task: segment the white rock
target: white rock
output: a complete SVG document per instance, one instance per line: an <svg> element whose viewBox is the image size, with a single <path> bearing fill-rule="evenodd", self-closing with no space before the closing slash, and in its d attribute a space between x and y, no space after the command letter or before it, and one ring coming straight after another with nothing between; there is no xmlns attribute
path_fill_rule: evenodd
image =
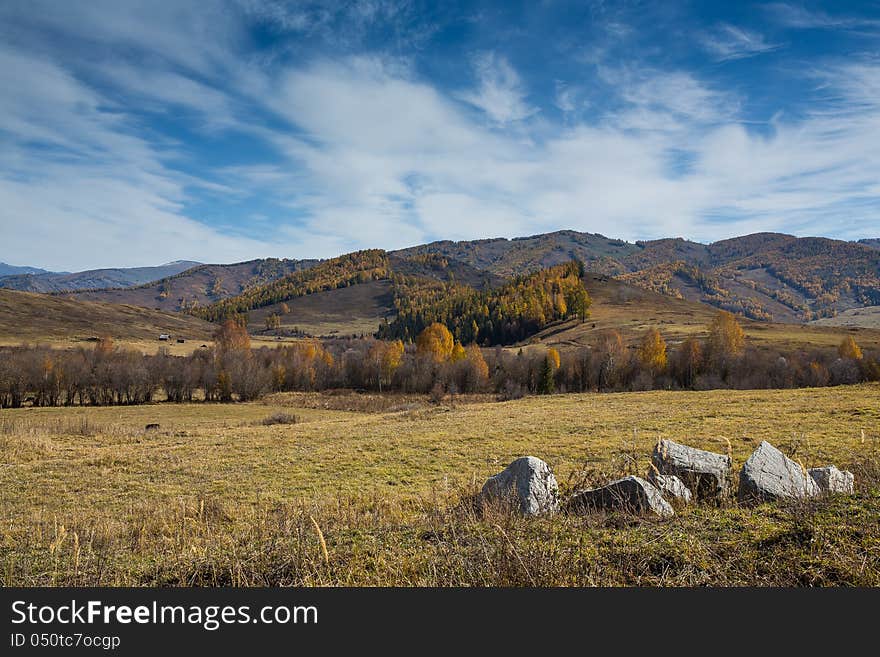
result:
<svg viewBox="0 0 880 657"><path fill-rule="evenodd" d="M732 462L728 456L683 445L670 440L662 440L655 446L652 456L652 462L661 474L676 475L697 499L716 499L727 495L730 488Z"/></svg>
<svg viewBox="0 0 880 657"><path fill-rule="evenodd" d="M491 477L485 482L480 496L482 501L499 500L508 500L519 506L519 510L525 515L535 515L556 511L559 503L558 486L556 479L547 463L540 459L532 456L526 456L515 460L501 472Z"/></svg>
<svg viewBox="0 0 880 657"><path fill-rule="evenodd" d="M764 440L745 463L740 473L738 498L741 503L756 503L781 499L816 497L821 492L819 486L800 464L788 458L780 451Z"/></svg>
<svg viewBox="0 0 880 657"><path fill-rule="evenodd" d="M674 515L674 510L655 486L646 480L635 476L628 476L601 487L577 492L569 499L566 505L566 510L573 513L585 513L596 509L615 510L636 513L654 514L662 518L667 518Z"/></svg>
<svg viewBox="0 0 880 657"><path fill-rule="evenodd" d="M673 500L686 504L690 503L692 499L692 494L689 488L682 482L680 478L674 475L670 475L658 474L652 470L649 475L648 479L661 493L666 499Z"/></svg>
<svg viewBox="0 0 880 657"><path fill-rule="evenodd" d="M823 492L852 494L854 491L854 474L848 471L842 471L833 465L809 469L809 474Z"/></svg>

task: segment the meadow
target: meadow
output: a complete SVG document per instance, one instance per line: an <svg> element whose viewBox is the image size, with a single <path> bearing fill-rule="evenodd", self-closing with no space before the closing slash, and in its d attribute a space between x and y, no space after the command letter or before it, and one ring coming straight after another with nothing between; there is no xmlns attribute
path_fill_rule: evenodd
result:
<svg viewBox="0 0 880 657"><path fill-rule="evenodd" d="M447 397L436 404L423 395L332 393L278 393L256 402L232 404L152 404L128 407L26 408L0 411L0 569L4 585L641 585L880 585L880 384L812 389L743 391L732 390L550 395L499 402L489 395ZM525 519L496 510L477 511L473 498L486 478L520 455L532 454L549 462L565 493L630 473L645 475L654 443L661 437L732 455L736 471L761 440L768 440L809 467L833 462L856 473L856 495L745 509L731 500L718 507L681 507L673 519L663 522L616 513Z"/></svg>

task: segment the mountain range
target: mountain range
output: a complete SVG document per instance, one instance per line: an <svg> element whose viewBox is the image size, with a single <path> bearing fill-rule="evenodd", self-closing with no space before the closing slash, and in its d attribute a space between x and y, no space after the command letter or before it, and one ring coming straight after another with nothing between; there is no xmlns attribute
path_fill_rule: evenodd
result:
<svg viewBox="0 0 880 657"><path fill-rule="evenodd" d="M151 267L95 269L72 273L64 272L53 272L27 267L13 267L9 269L24 270L0 276L0 288L43 293L75 290L117 288L127 288L147 283L183 272L201 264L193 261L175 261L163 265ZM5 270L0 266L0 275Z"/></svg>
<svg viewBox="0 0 880 657"><path fill-rule="evenodd" d="M629 242L596 234L567 230L512 239L497 238L468 241L439 241L387 253L389 273L453 280L478 288L495 285L508 278L576 259L583 262L587 271L661 294L730 310L751 319L792 323L820 320L831 324L836 316L845 315L850 323L876 314L855 312L862 307L880 306L880 239L864 239L856 242L810 237L801 238L779 233L759 233L706 244L675 238ZM185 311L215 304L301 272L321 263L317 260L260 259L242 263L205 265L183 261L153 268L95 270L73 274L37 273L0 277L0 287L65 295L72 299L128 304L168 311ZM388 284L371 279L372 296L385 317L391 311Z"/></svg>
<svg viewBox="0 0 880 657"><path fill-rule="evenodd" d="M51 273L43 269L25 266L18 266L10 265L6 263L0 262L0 278L4 277L25 274L34 274Z"/></svg>

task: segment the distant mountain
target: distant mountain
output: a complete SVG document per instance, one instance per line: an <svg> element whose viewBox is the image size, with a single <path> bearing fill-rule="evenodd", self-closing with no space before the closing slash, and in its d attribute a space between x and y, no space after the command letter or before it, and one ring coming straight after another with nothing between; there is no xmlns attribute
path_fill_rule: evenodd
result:
<svg viewBox="0 0 880 657"><path fill-rule="evenodd" d="M90 289L125 288L137 286L180 273L199 265L201 263L190 261L177 261L154 267L99 269L72 273L60 273L44 272L26 273L0 278L0 287L22 291L46 293Z"/></svg>
<svg viewBox="0 0 880 657"><path fill-rule="evenodd" d="M190 309L194 306L205 306L242 293L251 288L267 284L293 273L313 266L318 260L294 260L269 258L231 264L202 264L142 285L113 289L97 289L81 290L62 294L72 299L127 304L173 312Z"/></svg>
<svg viewBox="0 0 880 657"><path fill-rule="evenodd" d="M37 274L50 273L45 270L33 267L25 266L15 266L0 262L0 277L19 275L24 274Z"/></svg>
<svg viewBox="0 0 880 657"><path fill-rule="evenodd" d="M862 239L857 243L872 247L870 248L880 249L880 238L869 238L867 239Z"/></svg>
<svg viewBox="0 0 880 657"><path fill-rule="evenodd" d="M627 269L619 261L640 252L640 247L635 244L597 234L584 233L568 230L513 239L499 238L455 242L440 241L392 252L392 255L408 258L421 255L438 254L503 277L521 274L562 263L574 259L582 260L589 270L605 273L621 273Z"/></svg>
<svg viewBox="0 0 880 657"><path fill-rule="evenodd" d="M576 259L582 261L588 271L672 297L730 310L755 320L800 323L841 314L852 309L880 305L880 239L854 242L812 237L801 238L779 233L760 233L704 244L675 237L633 243L596 234L566 230L514 239L498 238L456 242L440 241L385 253L385 275L368 275L362 282L340 278L342 288L370 283L368 289L347 291L343 306L358 316L368 316L367 307L383 318L394 312L388 297L393 274L446 281L484 289L500 285L505 279ZM336 313L334 306L342 293L324 284L323 273L283 283L300 291L286 297L268 286L317 265L333 268L333 261L266 259L228 265L202 265L151 283L122 289L82 290L70 293L71 298L129 304L171 311L202 309L245 294L235 304L241 312L254 312L252 319L259 325L281 310L279 304L286 302L291 311L301 306L316 317ZM284 313L284 324L295 327L308 318ZM308 282L321 276L321 286ZM301 301L316 293L320 298Z"/></svg>
<svg viewBox="0 0 880 657"><path fill-rule="evenodd" d="M630 243L596 234L561 231L514 239L493 239L457 242L441 241L397 251L401 256L439 254L501 276L520 274L575 258L582 260L590 271L620 278L634 285L684 299L706 303L740 313L753 319L799 322L830 316L854 308L880 304L880 250L869 240L860 243L812 237L802 238L776 233L760 233L707 244L672 238Z"/></svg>

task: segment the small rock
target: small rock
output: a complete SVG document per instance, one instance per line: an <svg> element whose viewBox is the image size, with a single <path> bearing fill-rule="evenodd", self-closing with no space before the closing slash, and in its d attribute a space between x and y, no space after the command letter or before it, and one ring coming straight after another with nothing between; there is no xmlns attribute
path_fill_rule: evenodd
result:
<svg viewBox="0 0 880 657"><path fill-rule="evenodd" d="M652 457L652 462L661 475L676 475L697 499L716 499L727 495L730 488L732 462L729 456L690 447L668 440L661 440L655 447Z"/></svg>
<svg viewBox="0 0 880 657"><path fill-rule="evenodd" d="M566 508L569 512L581 513L595 509L615 510L628 512L653 514L663 518L674 516L674 510L654 485L644 479L634 476L628 476L602 487L578 492L573 495L566 504Z"/></svg>
<svg viewBox="0 0 880 657"><path fill-rule="evenodd" d="M848 471L842 471L833 465L816 468L812 468L808 470L809 474L823 492L852 494L854 491L854 474Z"/></svg>
<svg viewBox="0 0 880 657"><path fill-rule="evenodd" d="M738 500L742 503L756 503L781 499L815 497L821 492L819 486L800 464L786 457L783 453L768 442L763 441L745 463L740 473L738 495Z"/></svg>
<svg viewBox="0 0 880 657"><path fill-rule="evenodd" d="M689 488L682 482L680 478L674 475L670 475L658 474L652 469L649 475L648 479L661 493L665 498L677 501L688 505L692 499L692 494Z"/></svg>
<svg viewBox="0 0 880 657"><path fill-rule="evenodd" d="M515 460L501 472L489 478L483 486L480 497L481 501L496 500L510 500L519 506L519 510L525 515L529 516L556 511L559 503L557 481L548 464L539 458L527 456Z"/></svg>
<svg viewBox="0 0 880 657"><path fill-rule="evenodd" d="M145 431L156 431L160 429L160 424L156 423L150 423L145 426Z"/></svg>

